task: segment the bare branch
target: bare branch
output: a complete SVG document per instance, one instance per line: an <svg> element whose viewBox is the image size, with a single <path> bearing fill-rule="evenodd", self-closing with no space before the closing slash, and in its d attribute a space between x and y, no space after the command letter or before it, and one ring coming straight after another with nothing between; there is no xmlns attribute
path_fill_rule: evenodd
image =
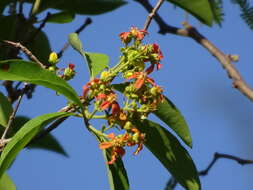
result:
<svg viewBox="0 0 253 190"><path fill-rule="evenodd" d="M39 65L41 66L39 67L45 68L45 66L37 59L35 55L33 55L31 51L30 51L24 46L20 43L18 43L6 40L3 40L3 42L5 42L7 44L19 49L25 53L31 60L35 62Z"/></svg>
<svg viewBox="0 0 253 190"><path fill-rule="evenodd" d="M152 20L152 19L155 15L158 10L164 1L165 0L159 0L156 5L153 9L148 16L144 25L143 29L145 32L148 28Z"/></svg>
<svg viewBox="0 0 253 190"><path fill-rule="evenodd" d="M232 63L232 62L228 55L225 54L212 43L197 30L197 29L185 22L183 24L185 28L182 29L168 25L157 12L154 16L154 19L160 28L159 33L163 34L167 34L168 33L187 37L191 38L194 40L207 50L219 61L223 68L227 71L228 77L232 79L233 83L233 87L240 91L243 94L249 99L253 102L253 91L246 83L238 71ZM149 12L153 10L153 8L151 4L150 4L148 0L134 0L139 3Z"/></svg>
<svg viewBox="0 0 253 190"><path fill-rule="evenodd" d="M10 129L15 117L19 107L22 99L27 87L27 85L26 83L22 90L21 94L19 95L17 103L14 109L9 118L7 126L4 131L1 138L1 142L3 142L9 130Z"/></svg>

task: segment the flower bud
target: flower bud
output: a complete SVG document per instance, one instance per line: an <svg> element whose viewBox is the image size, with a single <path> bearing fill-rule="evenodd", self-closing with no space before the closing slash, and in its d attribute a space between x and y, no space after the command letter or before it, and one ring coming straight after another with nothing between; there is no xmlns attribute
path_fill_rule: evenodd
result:
<svg viewBox="0 0 253 190"><path fill-rule="evenodd" d="M50 64L55 65L59 60L58 61L58 56L56 52L51 52L49 56L49 60L48 58L49 63L52 63Z"/></svg>
<svg viewBox="0 0 253 190"><path fill-rule="evenodd" d="M126 130L130 130L132 127L132 123L129 121L127 121L124 126L125 131Z"/></svg>

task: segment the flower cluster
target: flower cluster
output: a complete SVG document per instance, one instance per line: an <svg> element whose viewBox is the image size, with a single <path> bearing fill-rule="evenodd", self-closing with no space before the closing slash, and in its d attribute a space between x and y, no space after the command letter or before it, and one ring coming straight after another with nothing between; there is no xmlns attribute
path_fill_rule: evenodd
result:
<svg viewBox="0 0 253 190"><path fill-rule="evenodd" d="M74 71L75 65L71 63L70 63L67 68L61 69L59 69L56 65L59 61L58 56L56 52L51 52L53 53L50 53L48 61L50 65L48 68L49 71L56 73L63 72L63 74L58 74L58 76L67 81L73 78L74 78L75 74L76 74L75 69Z"/></svg>
<svg viewBox="0 0 253 190"><path fill-rule="evenodd" d="M122 157L125 153L124 147L138 145L137 149L134 154L138 154L142 147L145 140L145 135L138 130L134 123L134 118L144 119L148 117L149 114L157 109L157 105L164 100L163 91L161 87L156 84L154 80L150 76L155 69L161 69L161 61L163 57L161 50L157 44L143 44L142 41L147 33L146 31L140 30L136 27L132 27L129 32L124 32L118 35L125 46L121 49L122 55L118 64L108 70L101 73L100 78L95 78L83 86L83 98L95 101L94 102L94 114L98 111L106 113L105 118L107 121L109 126L106 130L115 127L126 132L125 133L117 136L113 133L107 134L107 141L100 143L99 147L102 149L108 149L111 153L111 159L107 164L113 164L118 157ZM113 78L122 76L123 80L121 92L125 96L122 103L119 103L119 99L112 83Z"/></svg>

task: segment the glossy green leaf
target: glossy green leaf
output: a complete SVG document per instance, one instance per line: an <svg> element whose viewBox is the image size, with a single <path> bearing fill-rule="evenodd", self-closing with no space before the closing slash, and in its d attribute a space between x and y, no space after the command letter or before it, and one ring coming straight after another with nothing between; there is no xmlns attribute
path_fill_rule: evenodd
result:
<svg viewBox="0 0 253 190"><path fill-rule="evenodd" d="M109 62L109 58L108 56L104 54L96 53L85 52L86 59L90 69L91 73L91 77L94 78L96 76L107 67L108 67Z"/></svg>
<svg viewBox="0 0 253 190"><path fill-rule="evenodd" d="M166 0L180 7L185 10L191 14L199 20L205 24L211 26L214 20L214 19L211 7L210 8L209 0Z"/></svg>
<svg viewBox="0 0 253 190"><path fill-rule="evenodd" d="M4 61L0 61L0 80L2 80L21 81L43 86L54 90L61 94L65 95L64 96L78 105L82 108L83 107L81 101L80 101L78 96L73 88L65 81L51 72L38 66L36 63L22 60L6 60Z"/></svg>
<svg viewBox="0 0 253 190"><path fill-rule="evenodd" d="M185 189L190 190L200 190L201 188L198 173L194 164L188 152L172 134L164 128L158 124L148 120L141 121L137 119L133 121L136 126L141 132L146 134L145 140L144 144L159 160L163 165L173 176Z"/></svg>
<svg viewBox="0 0 253 190"><path fill-rule="evenodd" d="M93 78L97 75L107 67L109 63L109 58L108 56L104 54L96 53L85 52L83 49L82 43L79 38L77 33L72 33L70 34L69 35L69 42L73 48L81 54L85 60L87 62L91 78Z"/></svg>
<svg viewBox="0 0 253 190"><path fill-rule="evenodd" d="M79 38L77 33L70 33L68 37L69 44L77 51L82 55L83 55L84 49L83 51L83 46L81 40Z"/></svg>
<svg viewBox="0 0 253 190"><path fill-rule="evenodd" d="M64 117L70 116L72 114L68 113L62 112L59 112L55 113L45 114L37 117L29 121L12 137L11 141L7 144L2 152L0 159L0 178L4 173L5 171L9 166L18 154L30 141L42 128L51 122L57 119Z"/></svg>
<svg viewBox="0 0 253 190"><path fill-rule="evenodd" d="M56 23L62 24L72 22L74 19L75 18L75 14L70 12L64 11L61 12L53 14L51 14L47 21L47 22Z"/></svg>
<svg viewBox="0 0 253 190"><path fill-rule="evenodd" d="M12 105L8 100L6 96L0 92L0 125L1 125L5 127L7 126L9 119L10 116L13 111Z"/></svg>
<svg viewBox="0 0 253 190"><path fill-rule="evenodd" d="M11 178L5 173L4 173L2 177L0 179L0 190L16 190L16 187Z"/></svg>
<svg viewBox="0 0 253 190"><path fill-rule="evenodd" d="M129 184L127 175L126 171L124 167L123 160L122 162L121 158L118 158L114 164L107 164L111 159L110 151L108 150L103 150L103 153L107 170L108 177L110 188L110 190L129 190Z"/></svg>
<svg viewBox="0 0 253 190"><path fill-rule="evenodd" d="M46 63L47 63L48 57L51 51L50 44L46 35L43 31L37 31L37 28L33 27L30 23L25 20L25 18L19 15L14 15L10 16L0 16L0 26L4 26L5 27L1 27L0 34L0 40L8 40L18 42L22 42L35 34L37 32L38 32L35 38L31 40L29 40L29 42L26 46L41 62ZM8 57L9 50L9 46L0 46L0 60L4 60ZM19 29L18 32L16 31L17 25Z"/></svg>
<svg viewBox="0 0 253 190"><path fill-rule="evenodd" d="M129 183L126 170L125 169L123 162L121 158L117 158L117 159L114 164L110 164L110 166L108 163L111 159L111 151L107 149L105 150L103 150L103 155L104 157L107 170L108 177L110 188L110 190L129 190ZM100 143L106 141L108 141L107 140L96 132L97 130L95 129L90 131L95 135L95 136Z"/></svg>
<svg viewBox="0 0 253 190"><path fill-rule="evenodd" d="M59 0L55 1L49 0L42 0L41 3L40 7L40 11L44 11L46 9L50 8L72 12L74 12L78 14L82 14L95 15L105 13L113 10L125 4L126 4L126 2L122 0ZM25 1L30 3L34 2L34 0L25 0Z"/></svg>
<svg viewBox="0 0 253 190"><path fill-rule="evenodd" d="M28 148L31 149L42 149L58 153L64 156L68 156L67 154L61 145L58 141L52 134L48 134L48 135L41 139L37 140L34 142L29 143ZM31 119L25 116L16 116L13 122L9 136L10 137L14 135L15 135L16 132L21 129L22 126ZM42 130L43 132L43 129Z"/></svg>
<svg viewBox="0 0 253 190"><path fill-rule="evenodd" d="M187 124L183 116L173 103L166 97L164 101L158 104L157 110L154 113L155 115L165 123L172 129L173 129L180 138L190 147L192 147L192 140L188 125Z"/></svg>
<svg viewBox="0 0 253 190"><path fill-rule="evenodd" d="M34 40L30 43L27 46L27 47L42 63L47 64L49 55L51 52L51 48L47 35L42 31L40 31L36 36ZM36 32L37 28L33 28L30 31Z"/></svg>

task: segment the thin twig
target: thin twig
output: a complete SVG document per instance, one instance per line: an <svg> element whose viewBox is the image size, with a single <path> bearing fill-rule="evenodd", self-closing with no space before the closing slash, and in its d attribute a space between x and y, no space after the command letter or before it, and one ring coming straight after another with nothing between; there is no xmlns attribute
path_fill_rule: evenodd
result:
<svg viewBox="0 0 253 190"><path fill-rule="evenodd" d="M228 154L219 153L215 152L213 158L211 161L205 169L198 172L199 177L200 176L204 176L208 175L208 174L217 161L222 158L225 159L233 160L237 162L239 164L244 165L249 164L253 164L253 160L243 159L239 157ZM177 182L174 177L171 177L166 185L165 190L173 190L176 186Z"/></svg>
<svg viewBox="0 0 253 190"><path fill-rule="evenodd" d="M199 172L199 176L204 176L208 175L208 173L210 170L218 160L222 158L227 159L233 160L237 162L239 164L244 165L249 164L253 164L253 160L249 160L240 158L239 157L227 154L219 153L216 152L213 157L212 161L210 163L207 167L207 168Z"/></svg>
<svg viewBox="0 0 253 190"><path fill-rule="evenodd" d="M145 32L148 28L152 20L152 19L155 15L158 10L164 1L165 0L159 0L153 9L149 14L144 25L143 29Z"/></svg>
<svg viewBox="0 0 253 190"><path fill-rule="evenodd" d="M24 88L22 90L21 94L20 94L16 105L14 109L9 118L7 126L4 131L2 135L1 140L2 141L4 140L9 130L10 129L15 117L19 107L24 94L26 90L27 84L25 84Z"/></svg>
<svg viewBox="0 0 253 190"><path fill-rule="evenodd" d="M82 25L76 30L75 29L75 33L79 34L81 32L89 25L93 22L92 21L91 18L88 17ZM69 46L70 44L67 42L66 42L63 47L58 53L59 54L57 54L59 58L62 57L62 56L64 52Z"/></svg>
<svg viewBox="0 0 253 190"><path fill-rule="evenodd" d="M253 102L253 91L246 83L238 71L232 63L231 60L228 55L225 54L212 43L197 30L197 29L190 25L186 22L183 23L184 27L183 29L168 25L162 18L158 13L157 13L153 16L160 29L159 32L161 34L168 34L166 33L173 34L188 37L193 39L194 40L207 50L220 62L222 66L227 72L228 76L232 79L233 83L233 87L240 91L243 94L249 99ZM148 0L134 0L139 3L150 13L153 9L152 5L150 4Z"/></svg>
<svg viewBox="0 0 253 190"><path fill-rule="evenodd" d="M44 28L46 23L50 17L51 15L52 14L48 12L46 16L43 20L41 24L40 25L33 34L33 35L30 36L28 40L24 43L26 45L34 41L35 39L36 41L36 38L40 31Z"/></svg>
<svg viewBox="0 0 253 190"><path fill-rule="evenodd" d="M7 44L19 49L25 53L31 60L37 63L40 67L45 68L45 66L37 59L35 55L33 55L31 51L30 51L24 46L20 43L16 42L18 43L6 40L3 40L3 42L7 43Z"/></svg>

